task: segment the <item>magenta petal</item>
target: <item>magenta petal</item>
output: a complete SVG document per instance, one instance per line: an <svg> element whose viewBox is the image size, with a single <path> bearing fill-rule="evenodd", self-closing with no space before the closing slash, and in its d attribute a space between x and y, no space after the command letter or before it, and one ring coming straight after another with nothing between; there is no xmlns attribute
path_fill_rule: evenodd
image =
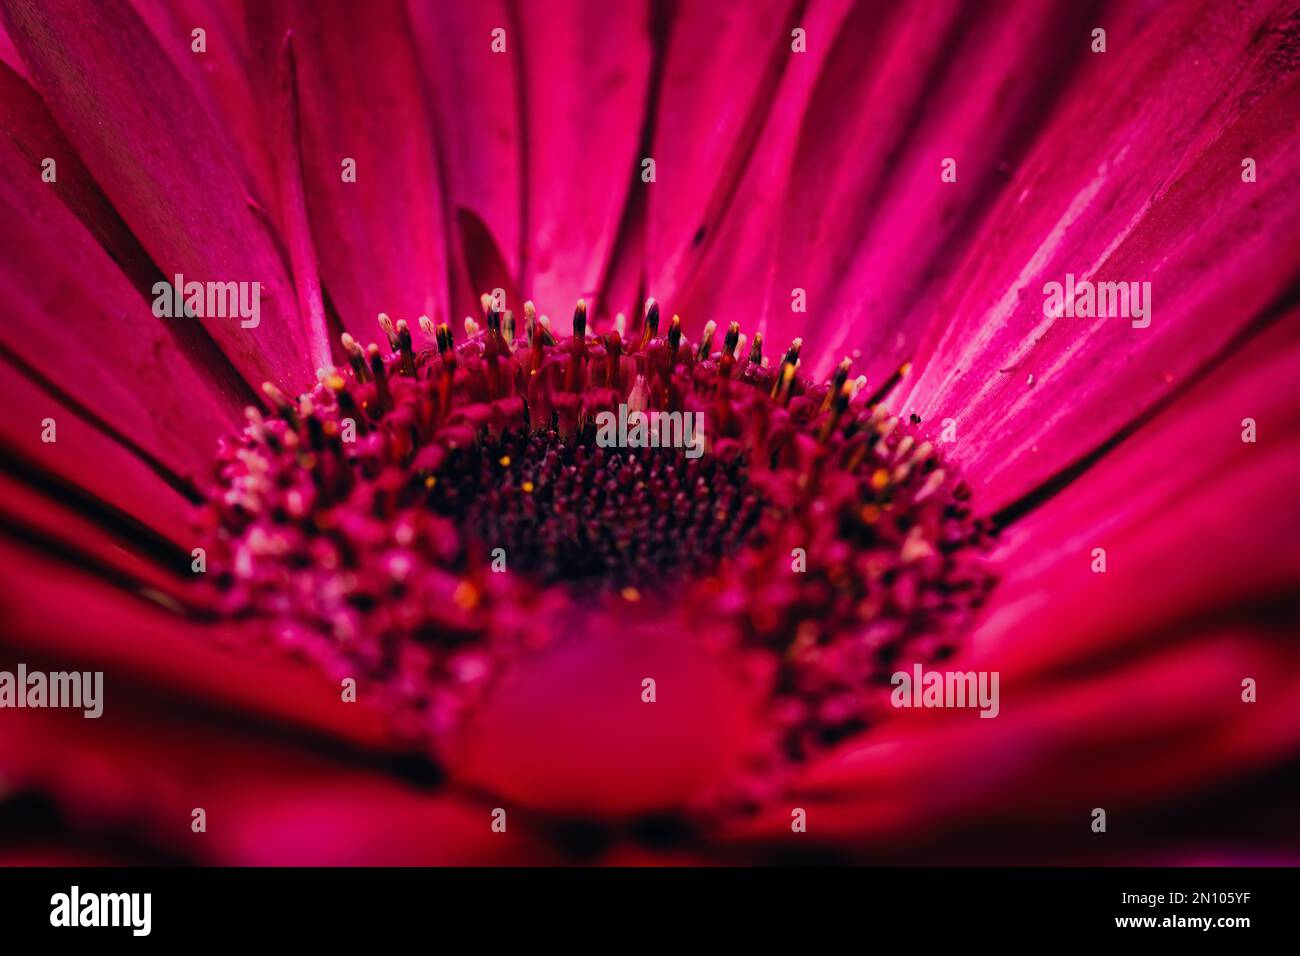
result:
<svg viewBox="0 0 1300 956"><path fill-rule="evenodd" d="M1300 743L1300 682L1295 651L1282 642L1258 641L1249 632L1229 631L1200 636L1171 652L1154 655L1061 689L1008 680L1000 686L1001 714L986 720L969 710L898 710L885 723L808 770L785 802L754 825L737 828L729 839L819 842L845 852L914 854L918 846L957 848L984 837L998 857L1029 858L1044 839L1054 848L1089 849L1091 810L1102 806L1131 832L1148 813L1158 819L1162 808L1185 805L1193 793L1212 791L1224 780L1263 770L1294 754ZM1254 676L1270 690L1252 705L1241 701L1241 677ZM808 833L791 835L789 806L802 806L808 813ZM1202 832L1235 827L1232 818L1196 822Z"/></svg>
<svg viewBox="0 0 1300 956"><path fill-rule="evenodd" d="M1059 495L1011 527L996 561L1004 577L972 642L974 658L1017 674L1064 672L1128 653L1148 642L1175 640L1187 622L1246 614L1240 608L1295 608L1295 581L1300 580L1300 511L1293 506L1295 477L1300 471L1300 410L1294 400L1294 383L1300 372L1300 313L1292 312L1165 412L1138 431ZM1243 442L1243 420L1255 421L1257 442ZM1105 550L1106 572L1095 573L1097 547Z"/></svg>
<svg viewBox="0 0 1300 956"><path fill-rule="evenodd" d="M578 296L594 296L601 284L634 177L637 188L656 188L659 184L641 184L639 153L650 63L649 10L643 0L618 4L597 0L561 0L555 3L518 5L519 27L509 34L509 55L522 58L526 132L527 207L522 292L537 301L540 312L566 316Z"/></svg>
<svg viewBox="0 0 1300 956"><path fill-rule="evenodd" d="M0 114L6 121L8 135L0 139L0 209L7 227L0 232L0 296L11 313L0 327L0 342L10 356L129 442L177 474L195 476L204 471L220 435L238 421L240 394L217 394L229 382L220 369L205 367L205 359L225 364L206 341L182 335L188 330L152 315L148 301L104 251L119 256L134 279L147 278L150 265L22 80L0 65ZM22 431L33 444L40 442L41 419L55 411L51 403L18 404L10 397L9 409L30 414ZM41 181L41 159L55 159L56 183ZM51 445L49 451L74 452L66 446Z"/></svg>
<svg viewBox="0 0 1300 956"><path fill-rule="evenodd" d="M227 132L235 148L231 158L243 174L250 190L264 205L274 202L271 144L265 134L251 80L250 54L240 5L224 0L131 0L194 95L203 104L214 126ZM205 53L195 53L193 31L200 28L205 31Z"/></svg>
<svg viewBox="0 0 1300 956"><path fill-rule="evenodd" d="M175 550L175 567L157 557L160 542L140 532L121 516L78 497L71 502L61 501L50 494L54 487L51 476L42 475L35 481L25 481L0 472L0 522L16 536L120 582L131 582L138 588L161 596L161 600L179 603L194 593L188 588L192 582L178 575L177 569L184 564L183 551ZM206 607L209 603L205 594L190 603Z"/></svg>
<svg viewBox="0 0 1300 956"><path fill-rule="evenodd" d="M479 314L479 296L497 287L492 276L494 255L500 257L501 269L511 285L518 286L523 236L524 131L522 71L517 51L511 51L509 38L516 23L507 0L479 0L473 3L411 2L408 9L418 49L438 51L419 58L427 79L448 206L458 226L466 212L480 225L487 241L466 242L464 229L456 229L462 241L454 244L456 254L465 260L457 265L460 281L452 318L457 320L464 314ZM506 30L507 53L493 53L491 36L496 29Z"/></svg>
<svg viewBox="0 0 1300 956"><path fill-rule="evenodd" d="M205 329L253 385L268 379L287 385L300 385L311 375L291 285L269 229L258 216L229 159L231 147L182 80L140 18L123 0L107 0L90 7L68 0L6 0L2 7L6 24L55 117L105 193L167 277L180 273L189 281L260 282L260 318L257 327L242 328L240 317L202 319ZM149 301L142 298L139 308L149 316Z"/></svg>
<svg viewBox="0 0 1300 956"><path fill-rule="evenodd" d="M216 851L217 861L233 865L374 866L513 866L565 862L555 847L542 842L518 814L512 819L507 808L505 832L493 830L495 807L467 796L424 792L378 774L340 770L297 783L268 775L260 788L231 793L233 827Z"/></svg>
<svg viewBox="0 0 1300 956"><path fill-rule="evenodd" d="M771 332L781 340L802 333L810 372L824 376L844 354L862 351L855 370L878 385L911 356L924 325L932 316L945 280L1035 136L1066 80L1091 56L1084 40L1095 16L1086 4L1063 5L1038 1L951 9L947 4L904 4L887 13L866 5L859 7L838 37L805 116L781 219L773 227L780 237ZM792 313L789 299L793 288L805 289L808 313ZM958 181L943 182L943 163L954 161ZM1118 25L1108 18L1106 26L1119 38Z"/></svg>
<svg viewBox="0 0 1300 956"><path fill-rule="evenodd" d="M551 646L524 654L509 669L474 716L464 755L457 760L457 776L520 805L543 811L611 817L674 809L735 767L751 739L755 703L721 658L703 649L674 621L634 626L621 616L599 622L576 616L557 632L564 635ZM642 700L644 679L655 680L655 702Z"/></svg>
<svg viewBox="0 0 1300 956"><path fill-rule="evenodd" d="M0 593L0 607L7 625L0 641L6 660L36 658L78 662L79 669L101 669L119 707L131 698L130 687L145 686L194 704L252 716L276 725L297 727L381 749L389 744L385 721L370 705L343 706L337 683L272 651L258 631L228 624L206 626L180 616L165 597L141 585L133 593L113 585L95 573L83 571L8 539L0 539L0 562L6 586ZM188 561L175 572L178 581L193 580ZM66 599L71 592L77 595L75 603Z"/></svg>
<svg viewBox="0 0 1300 956"><path fill-rule="evenodd" d="M302 318L313 364L319 368L332 364L330 339L316 252L312 239L306 202L301 145L301 116L296 64L291 35L287 35L277 57L274 124L277 159L275 171L281 228L289 253L298 300L299 313Z"/></svg>
<svg viewBox="0 0 1300 956"><path fill-rule="evenodd" d="M36 789L52 798L72 832L113 832L137 847L188 861L214 865L477 865L541 861L545 850L519 816L511 817L505 834L493 832L491 806L441 792L422 791L344 753L342 761L300 741L196 711L175 700L152 697L114 681L112 672L105 674L105 714L96 720L67 720L65 715L28 709L15 716L19 730L0 739L0 771L11 785ZM204 810L205 831L193 830L195 808Z"/></svg>
<svg viewBox="0 0 1300 956"><path fill-rule="evenodd" d="M3 18L0 18L0 61L7 65L24 78L30 78L27 70L16 47L4 27Z"/></svg>
<svg viewBox="0 0 1300 956"><path fill-rule="evenodd" d="M774 227L783 206L802 120L826 60L852 5L846 0L810 4L800 23L808 38L807 53L794 53L788 41L782 51L790 57L766 113L766 120L728 201L727 213L711 240L707 234L686 275L675 280L679 287L667 306L681 315L687 326L696 330L710 318L745 317L747 335L757 330L770 338L776 317L789 308L788 291L783 299L774 288L778 234ZM788 342L773 343L769 351L785 348ZM650 267L652 275L659 269L652 260ZM776 325L777 334L785 331L784 325Z"/></svg>
<svg viewBox="0 0 1300 956"><path fill-rule="evenodd" d="M250 5L249 13L259 66L272 81L277 77L285 33L291 30L298 77L303 175L307 208L324 287L344 326L366 342L378 337L377 314L384 312L413 324L421 313L435 318L447 316L448 263L445 245L446 223L438 168L418 66L405 11L396 0L368 4L362 16L347 2Z"/></svg>
<svg viewBox="0 0 1300 956"><path fill-rule="evenodd" d="M672 21L656 108L653 154L657 164L657 182L647 192L646 256L648 293L675 309L675 295L708 245L713 242L733 199L740 174L754 152L778 83L792 58L791 31L797 25L791 0L765 0L744 5L683 3Z"/></svg>
<svg viewBox="0 0 1300 956"><path fill-rule="evenodd" d="M183 541L190 527L190 505L128 441L99 420L43 389L7 361L0 361L0 394L9 413L0 417L0 440L7 460L36 476L45 487L74 490L132 518L166 539ZM54 419L56 442L41 441L46 417Z"/></svg>
<svg viewBox="0 0 1300 956"><path fill-rule="evenodd" d="M5 144L4 161L12 178L22 180L8 188L15 201L41 208L51 195L70 210L125 274L129 282L138 289L149 289L158 275L157 268L95 182L40 97L28 81L5 65L0 65L0 126L10 142ZM54 162L51 172L56 176L55 181L47 183L44 165L47 159ZM25 218L34 219L43 228L40 218L29 213Z"/></svg>
<svg viewBox="0 0 1300 956"><path fill-rule="evenodd" d="M897 406L920 415L934 435L952 418L959 438L948 454L966 467L983 507L1001 507L1100 444L1188 376L1279 297L1295 277L1295 253L1300 246L1300 140L1293 134L1300 117L1300 92L1279 14L1237 11L1210 2L1193 18L1180 6L1166 7L1117 59L1084 75L1008 189L952 283L918 352L919 375ZM1045 283L1066 281L1067 274L1098 281L1151 282L1152 314L1149 328L1134 328L1129 318L1047 318ZM1187 37L1208 31L1217 38L1213 50L1187 56ZM1246 156L1258 162L1258 182L1242 181Z"/></svg>

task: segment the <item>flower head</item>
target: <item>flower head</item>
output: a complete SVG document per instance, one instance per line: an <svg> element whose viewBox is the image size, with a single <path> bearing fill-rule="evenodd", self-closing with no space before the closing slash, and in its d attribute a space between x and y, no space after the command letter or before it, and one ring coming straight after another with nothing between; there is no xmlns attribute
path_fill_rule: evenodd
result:
<svg viewBox="0 0 1300 956"><path fill-rule="evenodd" d="M0 331L0 388L6 398L0 661L104 670L104 716L75 723L48 707L1 712L0 814L44 806L29 855L247 862L469 862L775 859L791 852L890 861L1292 859L1297 715L1294 584L1300 571L1294 374L1300 359L1294 252L1300 232L1295 4L1001 4L788 3L428 2L221 4L198 0L0 0L0 289L13 314ZM202 844L186 838L195 807L222 819ZM1097 809L1127 821L1122 833L1095 829Z"/></svg>

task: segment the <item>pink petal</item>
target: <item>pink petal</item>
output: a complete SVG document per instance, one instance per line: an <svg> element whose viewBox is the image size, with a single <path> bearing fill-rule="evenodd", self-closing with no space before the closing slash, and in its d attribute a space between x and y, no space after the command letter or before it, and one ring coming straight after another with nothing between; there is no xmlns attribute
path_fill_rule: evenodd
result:
<svg viewBox="0 0 1300 956"><path fill-rule="evenodd" d="M1097 446L1189 375L1278 298L1294 279L1295 255L1300 246L1300 141L1292 133L1300 119L1300 91L1281 14L1256 9L1240 11L1209 2L1192 15L1185 6L1167 6L1142 33L1079 82L999 203L951 285L917 354L920 373L897 407L920 414L937 434L946 418L957 422L958 441L949 454L967 467L983 507L998 508ZM1044 283L1065 280L1067 273L1100 281L1151 281L1153 312L1150 328L1133 328L1128 318L1045 319ZM1259 182L1242 182L1242 158L1257 159ZM1189 56L1186 43L1191 35L1215 37L1214 43Z"/></svg>
<svg viewBox="0 0 1300 956"><path fill-rule="evenodd" d="M365 704L342 704L339 687L317 671L274 654L252 626L200 624L179 615L174 601L142 585L133 593L110 584L98 574L88 573L7 539L0 539L0 565L7 586L0 593L0 609L7 624L1 640L5 660L54 659L85 669L105 670L106 711L120 707L144 686L158 694L284 726L293 726L374 748L389 747L385 718ZM190 574L188 563L180 573Z"/></svg>
<svg viewBox="0 0 1300 956"><path fill-rule="evenodd" d="M457 776L517 805L553 812L609 817L675 808L738 762L753 730L754 702L721 658L709 653L671 621L629 627L626 617L603 618L576 616L558 629L555 645L528 653L513 664L474 717L465 754L456 767ZM644 679L655 680L655 702L642 700Z"/></svg>
<svg viewBox="0 0 1300 956"><path fill-rule="evenodd" d="M119 512L168 540L183 540L190 527L188 502L128 439L80 407L73 407L5 360L0 362L0 395L10 413L0 417L0 438L10 470L36 476L43 490L68 495L90 503L100 503L114 511ZM56 442L42 441L45 418L54 419Z"/></svg>
<svg viewBox="0 0 1300 956"><path fill-rule="evenodd" d="M298 309L303 321L313 364L319 368L332 364L330 340L316 252L311 236L303 177L301 138L301 119L296 60L293 49L292 34L288 34L278 55L275 97L275 140L279 156L275 171L281 228L288 246L298 300Z"/></svg>
<svg viewBox="0 0 1300 956"><path fill-rule="evenodd" d="M1291 756L1300 744L1300 689L1295 652L1282 641L1265 641L1244 630L1200 636L1191 631L1181 647L1054 689L1011 679L1001 686L1001 714L985 720L968 710L899 710L892 719L809 770L786 801L754 824L736 828L726 839L747 842L763 837L793 846L823 845L858 854L915 856L918 850L941 860L959 858L964 846L984 846L988 858L1019 860L1109 852L1112 859L1135 855L1145 825L1229 779L1242 780ZM1236 815L1194 821L1197 838L1238 830ZM1242 676L1255 676L1266 690L1253 705L1240 700ZM807 833L793 834L790 827L792 805L807 810ZM1091 833L1092 810L1099 806L1108 812L1108 833ZM1268 796L1254 792L1237 813L1268 805Z"/></svg>
<svg viewBox="0 0 1300 956"><path fill-rule="evenodd" d="M13 42L4 27L2 19L0 19L0 62L2 62L23 77L29 79L29 74Z"/></svg>
<svg viewBox="0 0 1300 956"><path fill-rule="evenodd" d="M1055 498L1011 527L996 558L1004 577L994 594L984 622L972 638L975 667L983 660L1022 675L1091 666L1154 641L1176 639L1187 622L1266 613L1266 609L1295 606L1295 582L1300 579L1300 510L1294 506L1296 476L1300 474L1300 410L1294 400L1294 383L1300 368L1300 312L1293 311L1117 448ZM1255 419L1258 442L1242 442L1243 419ZM1093 573L1095 547L1106 550L1106 573Z"/></svg>
<svg viewBox="0 0 1300 956"><path fill-rule="evenodd" d="M138 289L148 289L159 275L157 268L106 198L30 83L5 65L0 65L0 125L9 139L3 159L11 175L21 181L8 187L15 200L41 209L52 195L72 212ZM45 159L53 159L56 182L43 182Z"/></svg>
<svg viewBox="0 0 1300 956"><path fill-rule="evenodd" d="M593 297L601 285L633 179L637 188L655 188L656 184L641 184L640 146L650 64L650 13L644 0L614 5L598 0L561 0L547 4L519 4L517 29L508 33L509 56L522 58L527 214L521 229L524 239L522 293L536 300L540 311L566 316L579 296Z"/></svg>
<svg viewBox="0 0 1300 956"><path fill-rule="evenodd" d="M1070 77L1089 61L1088 35L1096 17L1088 6L1035 1L996 5L904 4L887 11L861 5L840 34L806 112L781 217L771 225L780 237L771 329L780 341L802 333L810 372L824 377L844 354L862 351L856 370L878 386L909 357L924 326L933 316L939 294L987 211L1026 152ZM808 313L791 312L791 289L806 290ZM1104 23L1117 45L1128 37L1114 17ZM941 181L942 163L956 161L957 182Z"/></svg>
<svg viewBox="0 0 1300 956"><path fill-rule="evenodd" d="M251 84L250 51L240 7L225 0L131 0L178 72L183 75L196 99L202 103L214 127L227 131L233 144L232 161L240 169L248 189L265 204L272 203L274 196L271 150L257 108L257 94ZM205 31L206 53L193 52L193 31L198 27Z"/></svg>
<svg viewBox="0 0 1300 956"><path fill-rule="evenodd" d="M260 321L256 328L242 328L240 317L200 320L216 342L254 386L267 379L288 387L308 382L310 373L291 285L273 238L228 160L231 150L218 127L214 127L141 19L123 0L106 0L88 8L71 0L4 0L4 21L55 117L105 193L166 276L185 274L187 281L260 282Z"/></svg>
<svg viewBox="0 0 1300 956"><path fill-rule="evenodd" d="M377 336L376 316L382 311L414 323L419 314L446 317L448 268L445 238L447 228L439 172L409 22L398 0L368 4L363 16L354 15L350 4L334 1L249 6L249 17L259 67L273 83L286 31L292 30L301 114L302 168L306 202L325 289L344 326L366 342ZM344 161L355 160L356 182L343 182Z"/></svg>
<svg viewBox="0 0 1300 956"><path fill-rule="evenodd" d="M658 182L645 192L649 208L646 229L647 292L675 309L675 297L702 252L712 242L731 206L741 173L756 148L777 87L788 65L798 60L791 52L791 31L800 24L791 0L767 0L742 6L701 2L682 3L671 21L663 76L658 93L653 144Z"/></svg>
<svg viewBox="0 0 1300 956"><path fill-rule="evenodd" d="M207 340L181 320L155 319L145 298L104 250L117 254L135 281L148 280L149 262L112 211L46 113L20 78L0 65L0 113L10 134L0 140L0 211L7 225L0 235L4 268L0 270L0 294L12 312L0 330L0 346L34 378L63 393L64 401L83 408L131 446L183 476L204 472L219 436L233 427L244 392L233 388L234 376ZM34 415L21 431L30 443L40 441L41 421L54 407L43 399L20 407ZM56 183L41 181L42 158L55 159Z"/></svg>
<svg viewBox="0 0 1300 956"><path fill-rule="evenodd" d="M177 570L185 566L184 552L176 550L171 567L158 557L159 541L139 532L127 522L118 523L116 515L106 521L103 514L79 499L64 503L50 495L50 485L44 481L40 490L0 472L0 522L8 531L39 548L59 554L114 581L131 581L134 586L174 601L183 600L190 582L181 578Z"/></svg>
<svg viewBox="0 0 1300 956"><path fill-rule="evenodd" d="M732 315L745 322L747 335L757 331L771 338L770 324L781 308L788 309L789 298L774 306L778 291L773 288L778 237L774 226L783 208L802 120L836 38L849 19L851 4L845 0L810 3L799 25L807 34L807 53L792 52L787 31L784 50L790 58L771 103L766 107L766 120L719 226L693 259L688 276L676 279L677 290L666 302L671 311L680 312L687 327L698 328L711 318L721 321ZM653 258L647 265L652 276L661 270ZM773 342L769 351L784 348L787 342ZM847 42L864 42L859 37Z"/></svg>
<svg viewBox="0 0 1300 956"><path fill-rule="evenodd" d="M510 292L518 287L522 248L524 157L523 79L518 52L510 50L510 34L518 35L513 11L504 0L483 0L469 4L414 1L407 4L417 48L439 53L419 58L428 86L448 208L453 212L453 253L464 260L457 267L460 288L453 304L452 318L479 313L479 296L499 286ZM490 47L495 29L507 30L507 53L494 53ZM474 223L481 224L483 236L465 233Z"/></svg>
<svg viewBox="0 0 1300 956"><path fill-rule="evenodd" d="M106 674L104 716L94 721L68 719L65 713L29 710L15 713L22 733L0 740L0 769L14 782L52 797L75 833L95 834L107 831L169 856L214 865L475 865L544 859L541 847L520 820L509 821L506 833L493 833L491 809L445 793L422 791L352 757L337 758L291 739L269 736L154 699L115 700ZM205 811L206 832L192 830L194 808Z"/></svg>

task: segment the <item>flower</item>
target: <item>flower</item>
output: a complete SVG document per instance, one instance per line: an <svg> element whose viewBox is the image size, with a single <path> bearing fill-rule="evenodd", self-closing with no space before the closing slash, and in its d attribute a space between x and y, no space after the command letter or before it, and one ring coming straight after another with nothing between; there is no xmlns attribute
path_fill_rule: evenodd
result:
<svg viewBox="0 0 1300 956"><path fill-rule="evenodd" d="M105 671L102 718L42 707L0 711L0 808L26 835L6 861L161 859L246 863L676 862L805 859L966 862L1293 860L1297 741L1295 443L1297 152L1297 12L1291 3L1159 5L716 4L486 3L251 3L0 0L0 185L4 330L3 666ZM1040 294L1067 280L1150 292L1122 316L1047 308ZM904 707L927 671L979 675L991 707ZM662 421L667 449L629 437ZM190 314L159 317L174 285Z"/></svg>

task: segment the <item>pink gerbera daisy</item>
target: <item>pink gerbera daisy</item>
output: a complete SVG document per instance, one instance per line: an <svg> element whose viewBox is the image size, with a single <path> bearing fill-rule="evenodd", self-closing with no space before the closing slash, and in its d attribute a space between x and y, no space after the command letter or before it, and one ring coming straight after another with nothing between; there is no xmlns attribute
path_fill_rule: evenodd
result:
<svg viewBox="0 0 1300 956"><path fill-rule="evenodd" d="M1297 265L1300 261L1300 12L1293 3L630 2L0 0L0 268L4 470L0 514L0 804L5 862L432 863L769 861L792 858L898 862L1294 862L1300 679L1294 642L1300 557ZM3 673L104 672L101 717L38 704Z"/></svg>

